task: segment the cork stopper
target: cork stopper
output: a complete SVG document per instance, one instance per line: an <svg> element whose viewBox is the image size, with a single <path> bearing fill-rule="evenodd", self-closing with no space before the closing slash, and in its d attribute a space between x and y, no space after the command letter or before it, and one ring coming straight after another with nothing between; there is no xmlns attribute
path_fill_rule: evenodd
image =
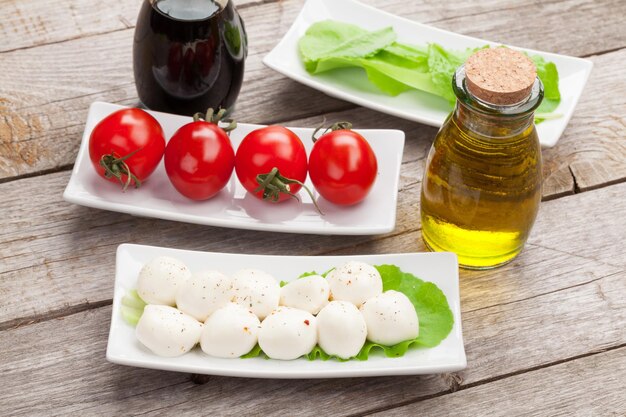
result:
<svg viewBox="0 0 626 417"><path fill-rule="evenodd" d="M480 100L494 105L511 105L521 102L530 95L534 83L537 76L536 68L532 60L521 52L509 48L500 47L479 50L470 56L465 63L466 84L471 93Z"/></svg>

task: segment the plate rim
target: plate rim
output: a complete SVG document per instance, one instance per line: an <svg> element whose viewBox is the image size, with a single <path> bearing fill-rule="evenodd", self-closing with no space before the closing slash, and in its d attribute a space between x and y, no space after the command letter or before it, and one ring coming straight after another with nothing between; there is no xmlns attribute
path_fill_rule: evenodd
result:
<svg viewBox="0 0 626 417"><path fill-rule="evenodd" d="M350 92L327 85L319 79L309 75L304 76L291 71L286 67L281 66L281 60L274 57L283 48L283 44L287 38L295 36L298 25L308 8L327 4L327 0L306 0L301 10L285 34L272 49L263 58L262 63L276 72L332 97L346 101L380 112L404 119L439 128L443 122L435 118L417 115L413 112L405 111L398 107L391 107L384 104L380 105L369 99L357 96ZM357 0L333 0L337 2L342 2L366 9L394 20L399 20L411 25L427 30L458 37L463 39L491 44L503 45L511 48L526 51L546 57L556 57L571 60L580 64L583 74L580 91L572 98L572 108L561 116L560 120L563 120L550 140L540 139L541 148L552 148L559 141L573 114L590 76L594 63L589 59L526 48L495 42L450 31L412 20L377 8L371 5L363 3Z"/></svg>
<svg viewBox="0 0 626 417"><path fill-rule="evenodd" d="M87 157L89 137L86 127L92 122L94 110L100 106L107 107L128 108L133 107L99 101L95 101L90 105L81 142L70 177L63 193L63 199L70 203L92 208L123 213L141 217L147 217L200 225L245 230L299 234L359 236L364 235L377 235L392 232L395 228L397 220L398 192L404 147L406 136L405 132L399 129L354 129L358 132L364 132L389 133L389 139L398 149L398 163L391 174L390 195L384 198L390 198L393 208L380 225L360 225L356 226L318 225L312 227L307 223L285 225L284 224L263 222L243 224L234 219L218 219L177 212L172 212L150 207L139 207L131 203L108 202L91 193L87 196L83 196L76 191L77 184L81 183L79 172L80 165ZM188 117L169 113L147 110L150 113L162 114L166 116ZM239 123L239 125L254 128L268 126L259 124ZM301 130L313 130L315 128L287 126L287 128Z"/></svg>
<svg viewBox="0 0 626 417"><path fill-rule="evenodd" d="M467 357L465 349L462 327L462 314L460 306L460 296L459 273L457 256L450 252L421 252L355 255L332 255L318 256L298 255L294 256L282 255L244 254L215 252L192 250L137 244L124 243L117 246L113 301L109 333L107 341L106 356L107 361L116 364L151 369L221 376L253 378L296 379L343 378L384 376L427 375L464 370L467 366ZM122 294L119 293L123 286L120 273L122 267L121 260L123 252L130 253L144 250L149 250L185 253L192 252L212 256L227 256L235 259L241 257L298 258L336 258L340 260L359 258L379 258L402 257L409 258L431 256L446 258L453 263L454 269L453 289L456 298L448 301L458 327L456 331L459 343L458 349L459 357L453 358L447 364L434 366L423 364L400 368L368 369L328 369L317 371L306 370L250 371L240 367L233 369L211 369L207 366L201 369L190 365L176 365L176 358L163 358L167 363L156 363L149 360L135 359L120 355L116 355L111 347L115 342L115 324L122 320L120 311ZM307 361L303 357L295 360ZM384 358L384 360L393 360L396 358ZM338 366L343 362L337 362Z"/></svg>

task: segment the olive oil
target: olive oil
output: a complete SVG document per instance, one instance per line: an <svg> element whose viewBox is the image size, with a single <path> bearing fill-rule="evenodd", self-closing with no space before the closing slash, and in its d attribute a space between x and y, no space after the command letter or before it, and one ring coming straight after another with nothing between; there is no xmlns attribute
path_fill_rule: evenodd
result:
<svg viewBox="0 0 626 417"><path fill-rule="evenodd" d="M467 89L463 66L454 77L453 86L458 98L456 108L446 121L437 135L429 154L421 194L421 215L423 240L431 250L456 252L460 265L471 269L486 269L507 263L518 255L524 246L536 217L541 199L541 151L533 121L534 111L542 99L542 86L537 79L529 96L524 102L511 106L495 106L480 101Z"/></svg>

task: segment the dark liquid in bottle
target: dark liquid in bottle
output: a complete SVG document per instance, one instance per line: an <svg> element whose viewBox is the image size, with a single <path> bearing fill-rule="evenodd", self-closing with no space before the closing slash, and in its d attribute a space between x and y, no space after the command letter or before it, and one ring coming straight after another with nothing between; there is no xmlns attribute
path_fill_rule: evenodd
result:
<svg viewBox="0 0 626 417"><path fill-rule="evenodd" d="M210 107L232 109L241 87L244 70L244 61L247 51L247 41L244 25L230 0L224 8L212 0L145 0L139 14L135 32L133 52L135 81L139 97L143 104L151 109L174 113L191 115L197 112L204 112Z"/></svg>

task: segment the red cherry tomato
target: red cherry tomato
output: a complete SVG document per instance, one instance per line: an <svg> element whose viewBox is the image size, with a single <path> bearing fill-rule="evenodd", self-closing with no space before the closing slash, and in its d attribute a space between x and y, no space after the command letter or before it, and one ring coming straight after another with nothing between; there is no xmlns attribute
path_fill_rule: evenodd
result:
<svg viewBox="0 0 626 417"><path fill-rule="evenodd" d="M323 135L316 141L309 157L309 174L315 188L324 198L333 203L341 205L352 205L360 202L367 196L375 181L377 174L377 162L375 154L367 141L359 134L351 130L348 122L335 125L337 129Z"/></svg>
<svg viewBox="0 0 626 417"><path fill-rule="evenodd" d="M162 128L156 119L143 110L135 108L130 108L116 111L99 122L94 128L90 136L89 145L90 158L94 167L100 176L114 182L120 182L126 188L130 185L137 187L151 175L158 165L163 155L165 147L165 141Z"/></svg>
<svg viewBox="0 0 626 417"><path fill-rule="evenodd" d="M167 174L174 187L183 195L194 200L205 200L214 196L228 183L234 167L235 155L230 140L225 131L213 122L198 120L179 128L169 141L166 148L164 161Z"/></svg>
<svg viewBox="0 0 626 417"><path fill-rule="evenodd" d="M301 189L307 175L307 157L305 148L298 136L283 126L269 126L250 132L242 141L237 150L235 164L235 169L238 179L247 191L262 199L278 202L291 198ZM266 180L265 186L260 184Z"/></svg>

